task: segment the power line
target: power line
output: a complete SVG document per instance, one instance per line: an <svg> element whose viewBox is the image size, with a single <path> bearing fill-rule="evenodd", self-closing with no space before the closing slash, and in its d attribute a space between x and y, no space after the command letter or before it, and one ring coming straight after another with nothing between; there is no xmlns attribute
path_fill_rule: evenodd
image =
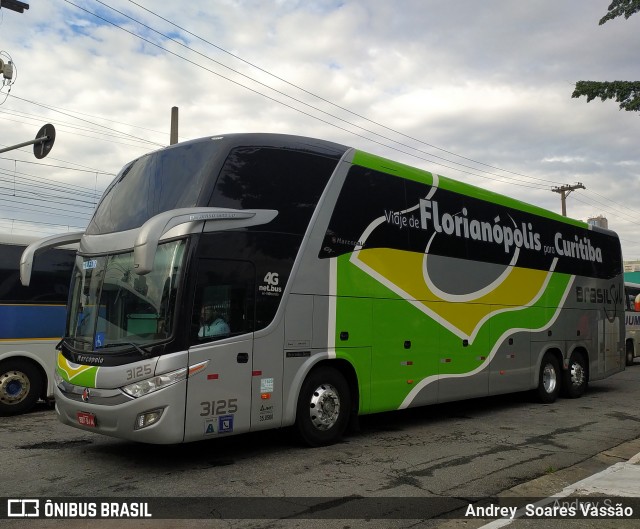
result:
<svg viewBox="0 0 640 529"><path fill-rule="evenodd" d="M67 123L56 121L56 127L58 128L59 124L64 125L58 129L77 136L95 139L121 145L136 146L135 144L119 142L108 139L109 138L114 138L126 140L131 138L124 137L121 133L111 134L101 131L78 126ZM14 111L6 112L0 111L0 114L5 114L13 116L34 120L43 118L34 118L20 115ZM92 136L75 132L71 132L67 129L72 129L95 134L98 136ZM9 121L29 125L32 123L27 123L20 121L8 119L5 118L5 121ZM140 142L140 140L132 140Z"/></svg>
<svg viewBox="0 0 640 529"><path fill-rule="evenodd" d="M76 165L80 167L85 167L84 169L81 169L38 162L31 161L27 160L20 160L12 158L0 157L0 159L23 163L63 169L71 171L87 172L89 173L102 175L117 176L113 173L107 172L96 169L90 168L77 164L73 162L69 162L64 160L60 160L53 158L48 158L66 163L70 163Z"/></svg>
<svg viewBox="0 0 640 529"><path fill-rule="evenodd" d="M53 106L49 106L50 109L57 111L76 114L83 116L87 116L91 118L96 119L129 127L139 129L148 132L154 133L165 136L166 132L159 131L141 126L123 122L107 118L103 116L99 116L92 114L87 113Z"/></svg>
<svg viewBox="0 0 640 529"><path fill-rule="evenodd" d="M152 15L166 22L203 42L242 62L282 82L334 107L398 135L424 145L457 157L493 169L534 180L538 180L545 183L559 183L535 177L504 169L469 158L429 143L399 131L335 103L321 96L283 78L207 40L166 18L132 0L128 0L132 3ZM118 11L99 0L95 0L99 3L156 32L168 39L189 49L194 52L199 53L179 42L147 26L127 15ZM212 59L208 57L207 58L227 68L230 68ZM232 70L246 77L243 73Z"/></svg>
<svg viewBox="0 0 640 529"><path fill-rule="evenodd" d="M478 177L510 183L523 187L540 189L540 185L528 185L510 177L488 173L499 178L493 178L464 170L405 151L355 132L340 126L281 101L208 68L168 49L103 17L68 0L63 0L67 3L143 41L189 63L250 91L302 114L366 140L422 160ZM100 1L96 0L100 4L175 43L211 61L279 94L291 99L303 105L364 131L431 157L441 159L453 164L477 171L477 169L421 150L377 133L322 110L265 84L235 70L195 50L135 19ZM554 182L532 177L525 177L531 179L543 181L548 185Z"/></svg>
<svg viewBox="0 0 640 529"><path fill-rule="evenodd" d="M165 145L142 138L128 133L122 132L82 118L77 117L67 112L58 110L54 107L26 99L10 94L10 97L38 106L39 106L66 116L95 126L101 128L115 132L131 139L134 139L141 142L160 147L164 147Z"/></svg>

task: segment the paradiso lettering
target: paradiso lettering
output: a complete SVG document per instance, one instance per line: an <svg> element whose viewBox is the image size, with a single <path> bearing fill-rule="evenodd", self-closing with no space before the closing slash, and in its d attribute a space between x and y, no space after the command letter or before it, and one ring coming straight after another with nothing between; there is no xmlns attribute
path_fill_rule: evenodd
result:
<svg viewBox="0 0 640 529"><path fill-rule="evenodd" d="M573 236L573 240L566 240L561 232L556 232L553 246L543 246L540 233L536 232L531 222L521 222L518 228L516 221L511 220L513 226L505 225L499 215L494 218L493 222L476 220L470 217L466 207L455 213L441 213L438 202L434 200L420 199L419 204L419 219L414 215L408 216L409 211L399 212L385 210L384 214L387 223L397 226L399 229L410 228L428 231L431 224L433 232L501 246L508 255L514 248L522 248L545 253L587 261L602 263L603 259L601 247L593 247L588 237Z"/></svg>

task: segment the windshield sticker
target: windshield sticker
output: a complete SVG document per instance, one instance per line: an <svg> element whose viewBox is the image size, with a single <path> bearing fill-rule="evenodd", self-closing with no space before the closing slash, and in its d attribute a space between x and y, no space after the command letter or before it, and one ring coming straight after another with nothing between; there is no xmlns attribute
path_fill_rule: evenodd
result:
<svg viewBox="0 0 640 529"><path fill-rule="evenodd" d="M95 336L94 345L94 349L98 349L103 347L104 343L105 333L103 332L96 332Z"/></svg>
<svg viewBox="0 0 640 529"><path fill-rule="evenodd" d="M97 260L93 260L84 261L81 267L85 270L93 269L97 267Z"/></svg>

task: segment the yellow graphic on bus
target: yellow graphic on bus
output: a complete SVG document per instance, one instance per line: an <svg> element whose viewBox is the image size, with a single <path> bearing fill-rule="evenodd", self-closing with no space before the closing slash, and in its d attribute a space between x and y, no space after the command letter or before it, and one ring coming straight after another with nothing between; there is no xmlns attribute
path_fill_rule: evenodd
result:
<svg viewBox="0 0 640 529"><path fill-rule="evenodd" d="M78 385L88 387L95 387L95 381L99 367L86 365L76 364L66 359L59 351L57 358L57 370L60 376L66 381Z"/></svg>
<svg viewBox="0 0 640 529"><path fill-rule="evenodd" d="M414 306L431 315L464 337L471 338L476 334L482 324L494 314L511 310L518 310L531 305L541 296L548 282L551 272L511 266L507 267L504 274L488 288L465 296L448 295L439 291L430 283L426 270L426 255L418 253L385 248L359 250L356 258L382 283L413 302Z"/></svg>

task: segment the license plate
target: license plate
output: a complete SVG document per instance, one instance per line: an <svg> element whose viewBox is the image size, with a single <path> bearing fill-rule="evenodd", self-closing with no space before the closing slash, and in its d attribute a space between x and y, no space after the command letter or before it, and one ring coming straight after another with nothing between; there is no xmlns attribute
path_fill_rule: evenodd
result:
<svg viewBox="0 0 640 529"><path fill-rule="evenodd" d="M77 412L77 420L80 425L92 427L96 427L96 417L94 414L86 412Z"/></svg>

